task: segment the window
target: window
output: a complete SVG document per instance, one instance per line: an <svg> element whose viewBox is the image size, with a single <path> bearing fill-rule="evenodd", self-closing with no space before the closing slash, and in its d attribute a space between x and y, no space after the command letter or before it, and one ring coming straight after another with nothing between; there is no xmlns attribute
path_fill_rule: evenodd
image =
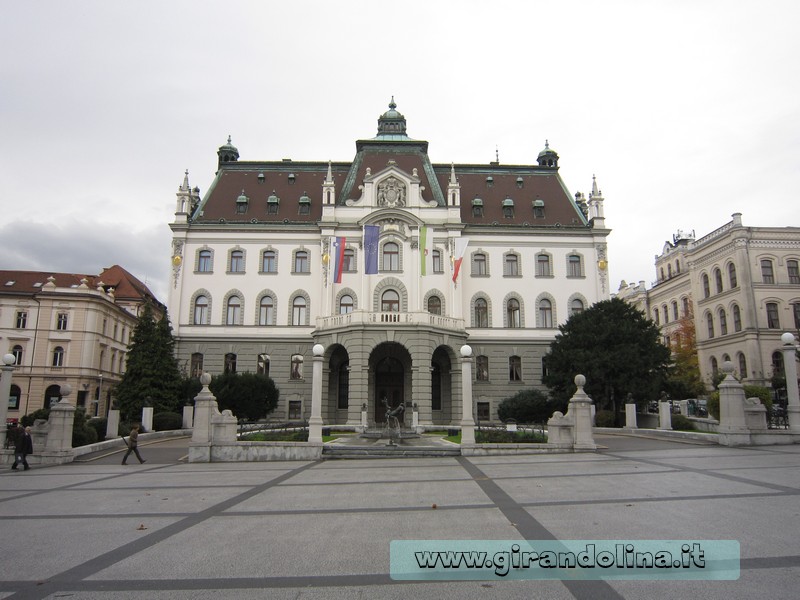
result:
<svg viewBox="0 0 800 600"><path fill-rule="evenodd" d="M476 381L489 381L489 360L487 356L483 355L476 356Z"/></svg>
<svg viewBox="0 0 800 600"><path fill-rule="evenodd" d="M27 324L27 311L17 311L15 325L17 329L25 329Z"/></svg>
<svg viewBox="0 0 800 600"><path fill-rule="evenodd" d="M718 313L719 320L720 324L720 334L724 336L728 334L727 323L727 318L725 309L720 309Z"/></svg>
<svg viewBox="0 0 800 600"><path fill-rule="evenodd" d="M478 421L490 421L490 402L476 402L476 413Z"/></svg>
<svg viewBox="0 0 800 600"><path fill-rule="evenodd" d="M289 420L301 420L302 402L298 400L289 401L288 416Z"/></svg>
<svg viewBox="0 0 800 600"><path fill-rule="evenodd" d="M667 275L668 278L672 278L672 265L670 264L668 264Z"/></svg>
<svg viewBox="0 0 800 600"><path fill-rule="evenodd" d="M279 210L280 199L275 195L275 191L273 189L273 193L267 198L267 214L271 214L273 215L278 214Z"/></svg>
<svg viewBox="0 0 800 600"><path fill-rule="evenodd" d="M682 298L682 313L683 317L688 317L689 315L689 300L687 297L683 297L685 298Z"/></svg>
<svg viewBox="0 0 800 600"><path fill-rule="evenodd" d="M722 293L723 289L722 273L718 268L714 270L715 286L717 294Z"/></svg>
<svg viewBox="0 0 800 600"><path fill-rule="evenodd" d="M772 360L773 374L779 377L785 377L784 370L784 365L783 356L780 351L775 351L772 356Z"/></svg>
<svg viewBox="0 0 800 600"><path fill-rule="evenodd" d="M656 306L653 310L654 317L653 319L655 324L658 325L660 324L660 315L659 310Z"/></svg>
<svg viewBox="0 0 800 600"><path fill-rule="evenodd" d="M740 308L735 303L732 308L733 317L734 325L734 331L739 333L742 329L741 313Z"/></svg>
<svg viewBox="0 0 800 600"><path fill-rule="evenodd" d="M780 328L778 307L778 303L766 303L767 321L767 327L771 329L778 329Z"/></svg>
<svg viewBox="0 0 800 600"><path fill-rule="evenodd" d="M306 321L306 300L301 295L294 298L292 305L292 325L297 326L305 325Z"/></svg>
<svg viewBox="0 0 800 600"><path fill-rule="evenodd" d="M509 381L522 381L521 364L521 358L518 356L510 356L509 359Z"/></svg>
<svg viewBox="0 0 800 600"><path fill-rule="evenodd" d="M244 261L244 252L240 250L231 251L230 258L230 265L229 272L233 273L244 272L245 268Z"/></svg>
<svg viewBox="0 0 800 600"><path fill-rule="evenodd" d="M16 384L12 384L10 387L8 402L8 409L19 409L20 403L21 392L21 388Z"/></svg>
<svg viewBox="0 0 800 600"><path fill-rule="evenodd" d="M568 256L567 263L567 276L573 278L582 277L582 265L581 256L573 254Z"/></svg>
<svg viewBox="0 0 800 600"><path fill-rule="evenodd" d="M267 273L277 273L277 253L272 250L265 250L262 255L262 272Z"/></svg>
<svg viewBox="0 0 800 600"><path fill-rule="evenodd" d="M534 218L538 219L545 217L545 206L544 201L540 199L533 200L533 208Z"/></svg>
<svg viewBox="0 0 800 600"><path fill-rule="evenodd" d="M515 254L507 254L505 258L505 276L515 277L519 275L519 257Z"/></svg>
<svg viewBox="0 0 800 600"><path fill-rule="evenodd" d="M581 299L572 299L570 308L572 315L579 314L584 311L584 305Z"/></svg>
<svg viewBox="0 0 800 600"><path fill-rule="evenodd" d="M728 267L729 284L731 288L736 288L738 284L737 277L736 268L734 264L730 263Z"/></svg>
<svg viewBox="0 0 800 600"><path fill-rule="evenodd" d="M787 268L789 280L789 284L800 284L800 269L798 266L798 260L787 260Z"/></svg>
<svg viewBox="0 0 800 600"><path fill-rule="evenodd" d="M273 298L268 295L261 297L259 305L259 325L264 326L275 324L275 310Z"/></svg>
<svg viewBox="0 0 800 600"><path fill-rule="evenodd" d="M228 299L226 313L226 325L239 325L241 316L241 299L237 296L232 296Z"/></svg>
<svg viewBox="0 0 800 600"><path fill-rule="evenodd" d="M487 259L486 254L478 252L473 255L472 276L487 276Z"/></svg>
<svg viewBox="0 0 800 600"><path fill-rule="evenodd" d="M427 308L428 312L432 314L441 315L441 299L437 296L431 296L428 300L428 304Z"/></svg>
<svg viewBox="0 0 800 600"><path fill-rule="evenodd" d="M716 358L712 356L710 360L710 361L712 376L716 376L718 373L718 362Z"/></svg>
<svg viewBox="0 0 800 600"><path fill-rule="evenodd" d="M662 305L662 310L665 324L669 322L669 314L668 309L666 304Z"/></svg>
<svg viewBox="0 0 800 600"><path fill-rule="evenodd" d="M539 254L536 259L537 261L537 269L536 273L537 277L548 277L552 276L551 268L550 263L550 256L546 254Z"/></svg>
<svg viewBox="0 0 800 600"><path fill-rule="evenodd" d="M348 314L353 312L354 306L353 297L347 294L341 296L340 300L339 313L342 314Z"/></svg>
<svg viewBox="0 0 800 600"><path fill-rule="evenodd" d="M502 203L503 216L510 219L514 217L514 204L513 199L509 198L505 198Z"/></svg>
<svg viewBox="0 0 800 600"><path fill-rule="evenodd" d="M475 301L474 310L474 317L475 327L484 328L488 327L488 306L487 301L483 298L479 298Z"/></svg>
<svg viewBox="0 0 800 600"><path fill-rule="evenodd" d="M339 366L338 373L337 400L337 408L341 410L346 410L349 406L349 376L350 368L348 362L344 362Z"/></svg>
<svg viewBox="0 0 800 600"><path fill-rule="evenodd" d="M773 284L775 283L773 267L772 261L767 259L761 260L762 280L764 284Z"/></svg>
<svg viewBox="0 0 800 600"><path fill-rule="evenodd" d="M226 353L224 359L224 373L236 373L237 357L236 353Z"/></svg>
<svg viewBox="0 0 800 600"><path fill-rule="evenodd" d="M68 327L68 317L67 313L58 313L57 318L57 330L62 331L66 331Z"/></svg>
<svg viewBox="0 0 800 600"><path fill-rule="evenodd" d="M708 275L704 273L702 276L702 282L704 298L706 298L710 297L710 284Z"/></svg>
<svg viewBox="0 0 800 600"><path fill-rule="evenodd" d="M305 193L300 197L299 201L298 214L301 215L309 215L310 213L311 200Z"/></svg>
<svg viewBox="0 0 800 600"><path fill-rule="evenodd" d="M796 329L800 330L800 303L793 303L792 306L795 328Z"/></svg>
<svg viewBox="0 0 800 600"><path fill-rule="evenodd" d="M707 315L707 326L708 338L710 339L715 337L714 326L713 316L710 312Z"/></svg>
<svg viewBox="0 0 800 600"><path fill-rule="evenodd" d="M257 374L262 375L269 377L270 365L270 355L263 353L257 355Z"/></svg>
<svg viewBox="0 0 800 600"><path fill-rule="evenodd" d="M11 353L14 357L14 365L21 365L23 357L23 348L19 345L15 345L12 349Z"/></svg>
<svg viewBox="0 0 800 600"><path fill-rule="evenodd" d="M677 321L679 318L679 314L678 305L677 301L672 301L673 320Z"/></svg>
<svg viewBox="0 0 800 600"><path fill-rule="evenodd" d="M432 267L434 273L443 273L443 269L441 251L436 249L432 251Z"/></svg>
<svg viewBox="0 0 800 600"><path fill-rule="evenodd" d="M539 303L539 307L540 327L547 328L552 328L553 324L552 305L550 301L546 299L542 299Z"/></svg>
<svg viewBox="0 0 800 600"><path fill-rule="evenodd" d="M381 312L400 312L400 298L398 292L394 290L387 290L382 294L381 301Z"/></svg>
<svg viewBox="0 0 800 600"><path fill-rule="evenodd" d="M345 249L343 255L343 261L342 265L343 271L350 272L354 272L356 263L355 260L355 251L352 249Z"/></svg>
<svg viewBox="0 0 800 600"><path fill-rule="evenodd" d="M198 272L212 272L212 254L211 250L201 250L198 254Z"/></svg>
<svg viewBox="0 0 800 600"><path fill-rule="evenodd" d="M295 380L299 380L303 378L303 365L304 359L302 355L296 354L291 356L291 364L290 379Z"/></svg>
<svg viewBox="0 0 800 600"><path fill-rule="evenodd" d="M191 377L199 378L203 371L203 363L204 357L202 353L193 353L191 356L190 369Z"/></svg>
<svg viewBox="0 0 800 600"><path fill-rule="evenodd" d="M473 217L484 217L483 203L482 199L475 197L472 202L472 213Z"/></svg>
<svg viewBox="0 0 800 600"><path fill-rule="evenodd" d="M295 252L294 269L294 273L309 273L309 261L308 252L303 250Z"/></svg>
<svg viewBox="0 0 800 600"><path fill-rule="evenodd" d="M208 298L203 295L199 295L195 300L193 320L193 324L198 325L202 325L208 323Z"/></svg>
<svg viewBox="0 0 800 600"><path fill-rule="evenodd" d="M507 326L511 328L521 328L521 317L520 304L517 299L512 298L508 300L507 307Z"/></svg>
<svg viewBox="0 0 800 600"><path fill-rule="evenodd" d="M52 367L64 367L64 350L62 346L58 346L54 348L52 358Z"/></svg>
<svg viewBox="0 0 800 600"><path fill-rule="evenodd" d="M738 355L739 373L742 379L747 378L747 367L746 358L744 354L740 352Z"/></svg>
<svg viewBox="0 0 800 600"><path fill-rule="evenodd" d="M386 242L383 247L383 271L400 271L399 260L399 247L397 243L391 242Z"/></svg>

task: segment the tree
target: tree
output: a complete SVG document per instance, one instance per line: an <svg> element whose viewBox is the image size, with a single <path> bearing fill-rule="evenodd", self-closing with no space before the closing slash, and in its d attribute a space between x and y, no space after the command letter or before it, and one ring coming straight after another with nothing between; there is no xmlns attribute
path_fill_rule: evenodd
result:
<svg viewBox="0 0 800 600"><path fill-rule="evenodd" d="M679 399L696 398L706 394L706 388L701 375L697 353L696 332L693 316L690 309L679 321L673 337L674 343L672 350L672 363L665 386L665 390L672 398Z"/></svg>
<svg viewBox="0 0 800 600"><path fill-rule="evenodd" d="M575 314L564 324L558 327L560 332L552 343L549 354L545 357L546 374L542 381L550 388L552 397L558 402L567 402L576 390L573 377L582 373L587 379L585 390L594 400L599 409L612 409L615 415L619 414L619 407L629 392L638 400L655 396L661 390L670 360L670 351L660 341L659 328L641 312L618 298L596 303L584 312Z"/></svg>
<svg viewBox="0 0 800 600"><path fill-rule="evenodd" d="M220 411L228 409L237 417L253 421L263 418L277 406L279 395L279 391L272 379L264 375L249 373L225 373L212 378L209 388L216 398Z"/></svg>
<svg viewBox="0 0 800 600"><path fill-rule="evenodd" d="M501 421L512 419L520 423L545 423L556 410L563 410L562 406L556 406L544 392L536 389L523 390L512 396L501 401L498 407L498 416Z"/></svg>
<svg viewBox="0 0 800 600"><path fill-rule="evenodd" d="M173 354L174 344L171 325L166 314L157 322L150 304L145 304L131 338L128 350L126 370L114 393L119 403L122 421L135 421L140 417L142 408L149 402L154 408L154 412L168 412L176 410L180 397L180 373Z"/></svg>

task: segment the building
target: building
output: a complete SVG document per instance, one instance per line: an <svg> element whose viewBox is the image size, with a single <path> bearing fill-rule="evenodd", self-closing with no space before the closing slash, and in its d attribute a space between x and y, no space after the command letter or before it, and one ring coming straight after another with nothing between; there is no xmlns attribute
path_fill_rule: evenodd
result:
<svg viewBox="0 0 800 600"><path fill-rule="evenodd" d="M420 424L448 424L461 416L461 346L470 344L475 359L474 408L480 420L495 419L498 401L520 390L541 385L542 359L561 324L571 315L608 296L603 198L595 185L587 203L582 193L572 197L558 174L559 155L546 144L533 165L431 163L427 142L408 137L405 118L392 102L378 121L377 136L356 141L356 156L349 162L243 161L230 141L218 150L218 171L205 197L190 187L187 174L177 192L169 305L179 363L190 373L244 371L269 374L282 392L277 418L304 419L310 415L312 346L324 345L323 419L330 424L359 424L363 407L373 422L382 422L388 406L404 405L407 422L416 408Z"/></svg>
<svg viewBox="0 0 800 600"><path fill-rule="evenodd" d="M735 373L744 383L770 386L773 375L784 376L780 337L783 332L800 330L800 227L748 227L743 225L741 213L735 213L730 222L698 240L693 233L678 232L655 259L657 279L649 291L644 289L644 282L630 286L622 282L618 295L650 316L662 329L664 342L671 346L680 343L680 319L691 315L695 328L698 356L702 377L710 384L724 361L731 361L736 369Z"/></svg>
<svg viewBox="0 0 800 600"><path fill-rule="evenodd" d="M96 275L22 271L0 271L0 336L5 352L12 353L17 361L13 374L8 416L15 419L59 400L61 385L69 384L73 390L70 400L89 414L104 416L110 407L113 387L119 382L124 371L127 349L140 309L145 302L151 302L156 311L163 314L164 308L145 285L121 267L115 265Z"/></svg>

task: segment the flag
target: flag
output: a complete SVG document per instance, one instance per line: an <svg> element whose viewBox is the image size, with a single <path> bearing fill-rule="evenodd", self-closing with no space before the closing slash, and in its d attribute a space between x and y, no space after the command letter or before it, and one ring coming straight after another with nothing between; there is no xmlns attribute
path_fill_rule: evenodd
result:
<svg viewBox="0 0 800 600"><path fill-rule="evenodd" d="M428 237L429 232L428 227L419 227L419 238L420 260L420 275L424 276L428 274L428 272L432 272L431 264L432 262L432 252L429 246Z"/></svg>
<svg viewBox="0 0 800 600"><path fill-rule="evenodd" d="M453 277L453 282L456 282L463 259L469 241L468 239L459 237L455 241L455 253L454 257L455 259Z"/></svg>
<svg viewBox="0 0 800 600"><path fill-rule="evenodd" d="M380 227L375 225L364 225L364 243L365 265L365 274L378 274L378 243Z"/></svg>
<svg viewBox="0 0 800 600"><path fill-rule="evenodd" d="M346 237L335 237L333 244L334 266L334 283L341 283L344 261L344 253L346 245Z"/></svg>

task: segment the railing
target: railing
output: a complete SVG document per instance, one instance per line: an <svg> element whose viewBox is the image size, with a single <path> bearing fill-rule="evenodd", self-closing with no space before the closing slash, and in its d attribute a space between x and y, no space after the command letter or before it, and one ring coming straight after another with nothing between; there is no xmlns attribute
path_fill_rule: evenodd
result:
<svg viewBox="0 0 800 600"><path fill-rule="evenodd" d="M355 311L351 313L321 317L317 317L317 329L324 329L344 327L355 325L384 325L388 324L400 326L407 326L428 325L434 327L460 331L464 331L464 319L456 318L424 312L379 312Z"/></svg>

